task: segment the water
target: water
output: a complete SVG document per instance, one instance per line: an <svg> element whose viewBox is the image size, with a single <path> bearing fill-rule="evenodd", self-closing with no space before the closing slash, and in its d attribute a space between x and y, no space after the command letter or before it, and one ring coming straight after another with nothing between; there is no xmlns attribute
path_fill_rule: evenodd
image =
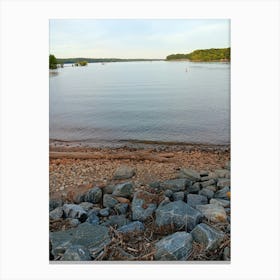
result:
<svg viewBox="0 0 280 280"><path fill-rule="evenodd" d="M99 63L92 63L85 67L65 67L50 74L50 139L73 141L82 141L87 143L126 140L143 140L221 144L228 144L230 140L230 65L226 63L202 63L157 61L159 62L135 62Z"/></svg>

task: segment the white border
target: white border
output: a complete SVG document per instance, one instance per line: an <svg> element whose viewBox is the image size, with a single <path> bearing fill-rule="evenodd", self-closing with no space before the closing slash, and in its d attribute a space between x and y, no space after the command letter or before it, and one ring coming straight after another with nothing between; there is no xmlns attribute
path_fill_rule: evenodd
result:
<svg viewBox="0 0 280 280"><path fill-rule="evenodd" d="M105 1L101 2L63 1L22 1L1 1L1 195L1 264L0 271L1 279L123 279L255 279L279 279L279 169L279 33L279 1L161 1L137 2ZM231 18L232 76L232 181L233 187L232 220L232 261L230 265L143 265L99 265L50 265L48 260L48 89L48 18Z"/></svg>

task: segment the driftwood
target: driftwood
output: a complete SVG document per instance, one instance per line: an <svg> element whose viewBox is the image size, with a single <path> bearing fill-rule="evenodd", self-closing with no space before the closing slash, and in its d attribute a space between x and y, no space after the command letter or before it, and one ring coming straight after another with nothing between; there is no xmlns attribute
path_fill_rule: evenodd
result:
<svg viewBox="0 0 280 280"><path fill-rule="evenodd" d="M173 153L169 153L159 154L156 155L149 152L136 151L128 153L128 152L115 153L113 154L97 152L57 152L51 151L49 154L50 159L105 159L111 160L120 159L127 159L140 161L143 160L148 160L158 162L174 162L174 158L173 160L174 155Z"/></svg>

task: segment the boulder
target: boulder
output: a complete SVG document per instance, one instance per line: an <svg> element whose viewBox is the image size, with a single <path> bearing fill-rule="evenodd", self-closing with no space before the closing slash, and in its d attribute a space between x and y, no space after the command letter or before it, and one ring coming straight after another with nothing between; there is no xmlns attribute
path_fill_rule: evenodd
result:
<svg viewBox="0 0 280 280"><path fill-rule="evenodd" d="M187 189L188 193L195 194L197 194L199 192L200 188L200 183L198 182L195 183L187 187Z"/></svg>
<svg viewBox="0 0 280 280"><path fill-rule="evenodd" d="M63 211L66 218L75 218L80 220L78 221L84 222L87 218L87 214L85 210L80 206L75 204L64 204L63 207Z"/></svg>
<svg viewBox="0 0 280 280"><path fill-rule="evenodd" d="M94 204L89 202L83 202L78 205L81 207L87 212L92 208L93 208Z"/></svg>
<svg viewBox="0 0 280 280"><path fill-rule="evenodd" d="M116 180L121 179L128 179L134 176L135 174L135 172L134 168L124 165L121 165L123 166L118 167L115 172L113 178L114 179Z"/></svg>
<svg viewBox="0 0 280 280"><path fill-rule="evenodd" d="M230 178L230 171L226 169L218 169L216 170L215 171L216 177L219 178Z"/></svg>
<svg viewBox="0 0 280 280"><path fill-rule="evenodd" d="M210 199L213 198L214 194L214 192L212 190L205 188L199 191L199 195L203 195L204 196L208 198L206 199Z"/></svg>
<svg viewBox="0 0 280 280"><path fill-rule="evenodd" d="M201 187L204 188L208 186L216 184L216 183L215 179L211 179L207 181L205 181L200 183Z"/></svg>
<svg viewBox="0 0 280 280"><path fill-rule="evenodd" d="M106 207L110 208L113 207L117 204L118 204L118 200L115 199L112 195L108 194L104 194L103 197L103 206Z"/></svg>
<svg viewBox="0 0 280 280"><path fill-rule="evenodd" d="M193 240L191 234L190 234L186 232L177 232L175 233L170 235L162 239L155 244L156 251L155 254L155 260L166 261L183 261L187 260L190 255L192 251L192 246Z"/></svg>
<svg viewBox="0 0 280 280"><path fill-rule="evenodd" d="M110 215L109 208L104 208L99 211L99 215L102 217L106 217Z"/></svg>
<svg viewBox="0 0 280 280"><path fill-rule="evenodd" d="M87 222L93 225L98 225L99 223L99 219L97 215L93 212L94 213L91 213L88 217L86 221Z"/></svg>
<svg viewBox="0 0 280 280"><path fill-rule="evenodd" d="M187 197L187 202L189 206L194 207L198 205L203 205L208 203L208 201L207 197L203 196L204 195L192 194L188 194Z"/></svg>
<svg viewBox="0 0 280 280"><path fill-rule="evenodd" d="M182 190L181 192L174 192L172 196L173 200L175 201L182 200L183 202L185 194Z"/></svg>
<svg viewBox="0 0 280 280"><path fill-rule="evenodd" d="M129 220L124 216L126 215L112 215L114 216L110 216L103 224L102 222L102 225L107 226L116 226L117 228L127 224L129 223Z"/></svg>
<svg viewBox="0 0 280 280"><path fill-rule="evenodd" d="M210 204L216 204L221 206L225 208L231 207L230 206L230 201L222 199L216 198L217 199L212 198L210 201Z"/></svg>
<svg viewBox="0 0 280 280"><path fill-rule="evenodd" d="M59 219L63 217L63 207L60 206L49 212L49 218L53 220Z"/></svg>
<svg viewBox="0 0 280 280"><path fill-rule="evenodd" d="M68 248L74 245L79 245L84 247L89 250L91 257L95 257L103 250L104 246L108 245L110 242L109 232L107 227L99 225L92 225L86 222L81 224L75 228L63 231L54 232L50 232L50 239L52 250L52 254L55 258L63 255Z"/></svg>
<svg viewBox="0 0 280 280"><path fill-rule="evenodd" d="M102 197L102 190L100 188L96 187L95 187L91 189L85 194L84 200L85 202L89 202L95 204L100 202Z"/></svg>
<svg viewBox="0 0 280 280"><path fill-rule="evenodd" d="M166 190L168 189L172 191L173 192L184 191L188 185L190 185L191 182L189 180L185 179L173 179L171 180L167 180L161 183L161 185L162 189Z"/></svg>
<svg viewBox="0 0 280 280"><path fill-rule="evenodd" d="M134 221L134 222L129 223L119 228L118 231L123 233L127 233L137 231L143 231L145 228L144 224L142 222L138 221Z"/></svg>
<svg viewBox="0 0 280 280"><path fill-rule="evenodd" d="M132 220L134 220L145 221L148 217L152 215L157 207L157 202L158 196L145 191L137 191L134 195L131 208L132 210Z"/></svg>
<svg viewBox="0 0 280 280"><path fill-rule="evenodd" d="M201 178L200 173L197 172L193 170L185 168L181 168L179 175L180 178L186 178L192 181L200 181Z"/></svg>
<svg viewBox="0 0 280 280"><path fill-rule="evenodd" d="M102 189L104 194L112 194L114 190L115 186L113 185L110 185L106 186Z"/></svg>
<svg viewBox="0 0 280 280"><path fill-rule="evenodd" d="M217 182L217 187L218 185L219 189L222 189L224 187L230 187L230 179L220 178L219 178Z"/></svg>
<svg viewBox="0 0 280 280"><path fill-rule="evenodd" d="M89 250L83 246L77 245L72 245L66 250L62 258L61 257L61 261L90 261L91 259Z"/></svg>
<svg viewBox="0 0 280 280"><path fill-rule="evenodd" d="M223 240L225 235L223 232L216 229L204 223L199 223L191 232L191 234L193 238L193 240L204 245L205 246L205 250L213 250L217 249L220 244Z"/></svg>
<svg viewBox="0 0 280 280"><path fill-rule="evenodd" d="M131 182L127 182L125 183L119 184L115 186L113 193L114 196L118 196L127 198L131 196L133 191L133 186Z"/></svg>
<svg viewBox="0 0 280 280"><path fill-rule="evenodd" d="M164 195L169 198L172 198L173 194L173 192L169 189L168 189L164 191Z"/></svg>
<svg viewBox="0 0 280 280"><path fill-rule="evenodd" d="M227 221L227 215L223 207L219 205L215 204L209 204L205 205L197 205L196 208L198 210L209 220L215 223L220 223L218 222L226 223Z"/></svg>
<svg viewBox="0 0 280 280"><path fill-rule="evenodd" d="M174 201L176 202L171 202L164 205L160 207L156 210L156 220L155 222L157 227L163 227L168 226L175 227L176 230L184 229L187 230L192 230L196 224L200 222L202 218L201 213L195 209L191 207L186 203L182 201Z"/></svg>
<svg viewBox="0 0 280 280"><path fill-rule="evenodd" d="M214 196L214 198L219 198L229 200L230 197L229 196L230 188L229 187L225 187L215 193Z"/></svg>
<svg viewBox="0 0 280 280"><path fill-rule="evenodd" d="M119 203L115 205L114 208L118 215L119 214L126 214L128 209L128 204L126 203Z"/></svg>
<svg viewBox="0 0 280 280"><path fill-rule="evenodd" d="M62 200L56 199L50 199L49 202L49 211L51 211L58 207L63 206L63 204Z"/></svg>

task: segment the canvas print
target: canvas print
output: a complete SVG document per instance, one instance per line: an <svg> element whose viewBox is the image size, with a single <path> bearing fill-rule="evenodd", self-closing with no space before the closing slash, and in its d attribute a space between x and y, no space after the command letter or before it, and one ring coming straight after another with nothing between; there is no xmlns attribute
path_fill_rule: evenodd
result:
<svg viewBox="0 0 280 280"><path fill-rule="evenodd" d="M208 262L215 261L224 263L230 261L231 218L230 143L230 19L50 19L49 24L49 229L49 259L51 263L112 262L128 261L133 262Z"/></svg>

